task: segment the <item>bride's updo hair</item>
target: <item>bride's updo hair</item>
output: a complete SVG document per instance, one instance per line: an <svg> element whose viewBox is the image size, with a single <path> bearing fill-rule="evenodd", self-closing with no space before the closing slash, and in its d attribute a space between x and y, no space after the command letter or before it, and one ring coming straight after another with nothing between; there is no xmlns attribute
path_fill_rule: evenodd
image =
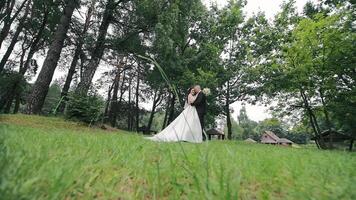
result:
<svg viewBox="0 0 356 200"><path fill-rule="evenodd" d="M194 89L194 86L192 86L188 88L186 95L186 101L188 101L188 96L191 92L192 89Z"/></svg>

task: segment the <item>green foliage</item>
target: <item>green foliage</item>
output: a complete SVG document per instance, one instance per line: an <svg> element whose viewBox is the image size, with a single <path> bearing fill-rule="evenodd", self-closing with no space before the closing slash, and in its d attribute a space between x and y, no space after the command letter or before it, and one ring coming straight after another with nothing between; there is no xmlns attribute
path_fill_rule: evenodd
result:
<svg viewBox="0 0 356 200"><path fill-rule="evenodd" d="M90 124L97 122L101 119L102 112L103 106L103 102L102 98L94 93L95 94L82 95L73 93L69 95L67 105L65 116L70 119L74 119Z"/></svg>
<svg viewBox="0 0 356 200"><path fill-rule="evenodd" d="M232 117L231 121L232 119L232 125L231 127L233 135L232 133L232 139L239 140L243 140L241 139L248 138L244 135L245 131L244 128L239 125L238 122L236 122ZM224 128L224 132L226 136L228 134L227 127L226 125Z"/></svg>
<svg viewBox="0 0 356 200"><path fill-rule="evenodd" d="M260 122L256 122L248 118L246 112L246 108L243 106L238 116L238 122L232 120L232 128L233 138L239 140L244 139L251 138L259 142L264 131L271 131L281 138L286 138L298 144L306 144L310 141L310 136L308 128L304 124L300 123L296 125L291 129L283 123L277 118L268 118ZM226 128L225 131L226 133Z"/></svg>
<svg viewBox="0 0 356 200"><path fill-rule="evenodd" d="M251 70L253 75L256 79L252 88L256 86L254 93L262 99L267 96L268 98L263 99L267 102L274 100L279 102L274 110L282 115L292 117L298 115L299 121L310 118L314 115L317 119L310 122L310 126L316 127L313 133L318 134L322 131L329 128L338 130L352 135L356 131L355 123L355 87L355 73L354 68L355 58L354 54L355 50L355 34L351 25L354 18L352 14L352 7L345 7L335 8L326 15L326 11L320 8L313 10L312 5L308 4L306 8L309 14L303 18L294 14L296 10L287 4L283 7L283 11L277 17L273 25L274 27L273 31L276 38L275 49L271 51L267 51L262 58L268 61L258 65Z"/></svg>
<svg viewBox="0 0 356 200"><path fill-rule="evenodd" d="M13 71L5 70L0 75L0 111L1 113L3 106L4 108L6 102L8 98L15 94L20 94L26 90L27 87L28 89L28 84L24 79L19 73Z"/></svg>
<svg viewBox="0 0 356 200"><path fill-rule="evenodd" d="M61 88L59 84L55 83L49 87L49 91L48 92L42 109L42 113L46 115L54 114L54 110L55 110L61 97Z"/></svg>
<svg viewBox="0 0 356 200"><path fill-rule="evenodd" d="M186 143L154 143L144 139L139 135L120 132L111 132L80 125L57 118L22 115L0 115L0 196L4 199L89 199L97 198L104 199L278 199L284 200L295 199L356 199L355 178L356 157L348 152L329 151L318 151L314 149L306 148L298 149L230 141L215 141L198 145Z"/></svg>

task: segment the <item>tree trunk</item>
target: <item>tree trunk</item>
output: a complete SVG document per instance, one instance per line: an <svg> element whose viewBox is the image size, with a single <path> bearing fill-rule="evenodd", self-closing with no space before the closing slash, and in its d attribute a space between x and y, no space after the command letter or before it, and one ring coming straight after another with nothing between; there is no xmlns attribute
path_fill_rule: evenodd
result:
<svg viewBox="0 0 356 200"><path fill-rule="evenodd" d="M67 0L63 15L62 15L56 31L54 35L54 38L50 46L45 60L43 64L42 68L30 94L28 98L26 112L29 114L38 114L41 110L46 96L48 92L49 86L52 80L54 72L57 66L66 36L70 23L73 12L79 0Z"/></svg>
<svg viewBox="0 0 356 200"><path fill-rule="evenodd" d="M325 117L328 130L331 131L332 129L332 125L331 121L329 117L329 114L327 110L326 105L324 94L322 89L319 89L319 91L323 107L323 112ZM331 133L330 135L329 144L329 148L332 148L333 146L333 137Z"/></svg>
<svg viewBox="0 0 356 200"><path fill-rule="evenodd" d="M154 94L153 102L151 111L149 119L147 126L147 130L151 130L151 128L155 112L156 106L156 100L155 102L157 94L157 89Z"/></svg>
<svg viewBox="0 0 356 200"><path fill-rule="evenodd" d="M34 55L38 50L40 43L43 34L48 21L49 10L46 6L44 9L44 14L42 22L34 39L30 46L30 49L26 59L25 64L21 67L19 71L22 76L25 74L29 67L31 61Z"/></svg>
<svg viewBox="0 0 356 200"><path fill-rule="evenodd" d="M169 110L169 106L168 99L169 99L167 96L167 105L166 106L164 120L162 126L162 130L165 128L167 123Z"/></svg>
<svg viewBox="0 0 356 200"><path fill-rule="evenodd" d="M92 1L92 3L87 12L85 21L83 29L79 36L77 44L73 58L67 75L66 80L61 93L61 97L62 101L60 106L59 108L59 112L63 113L65 108L66 103L68 100L67 96L73 77L74 73L75 74L78 61L82 52L82 47L84 42L84 38L87 32L89 27L93 9L95 1Z"/></svg>
<svg viewBox="0 0 356 200"><path fill-rule="evenodd" d="M20 94L17 93L15 99L15 104L13 112L13 114L17 114L19 110L20 104L20 98L21 98Z"/></svg>
<svg viewBox="0 0 356 200"><path fill-rule="evenodd" d="M23 61L26 52L23 47L23 54L21 58L21 60L19 72L21 76L21 78L23 78L28 69L33 56L38 49L39 43L41 39L46 25L48 20L48 16L49 10L45 8L44 15L41 25L38 32L34 38L33 42L31 42L30 49L25 62ZM17 92L17 93L15 96L16 98L14 111L13 112L14 114L18 112L19 108L21 94ZM14 90L18 91L16 88Z"/></svg>
<svg viewBox="0 0 356 200"><path fill-rule="evenodd" d="M28 16L28 13L30 9L30 5L31 1L28 1L27 5L26 6L25 12L23 16L20 20L17 28L14 34L10 43L9 47L8 47L6 52L1 60L0 65L0 74L4 68L6 63L12 52L18 40L18 38L20 34L21 33L24 26L24 24Z"/></svg>
<svg viewBox="0 0 356 200"><path fill-rule="evenodd" d="M111 100L111 96L114 85L114 83L109 87L108 92L107 100L106 102L104 112L104 120L106 123L107 119L109 112L109 107Z"/></svg>
<svg viewBox="0 0 356 200"><path fill-rule="evenodd" d="M122 98L123 100L123 95L125 92L124 83L125 85L126 77L126 73L124 69L121 82L120 91L120 96L118 101L113 101L112 99L109 114L109 121L114 121L114 122L116 126L117 112L119 112L121 108ZM113 93L114 93L113 95L115 94L115 90ZM119 83L118 84L119 86Z"/></svg>
<svg viewBox="0 0 356 200"><path fill-rule="evenodd" d="M117 108L118 104L117 100L119 87L120 79L120 72L118 71L115 77L113 88L113 92L112 96L110 109L109 116L110 122L112 127L115 127L116 123Z"/></svg>
<svg viewBox="0 0 356 200"><path fill-rule="evenodd" d="M176 96L175 98L175 94L172 93L171 96L172 94L170 101L170 110L168 119L168 123L166 124L170 124L174 119L174 114L175 100Z"/></svg>
<svg viewBox="0 0 356 200"><path fill-rule="evenodd" d="M10 4L8 4L9 6L6 10L6 15L4 19L4 25L0 33L0 49L1 47L3 42L8 35L12 24L13 22L17 17L22 9L25 5L28 0L24 0L18 9L12 17L11 16L12 11L15 3L15 0L12 0Z"/></svg>
<svg viewBox="0 0 356 200"><path fill-rule="evenodd" d="M139 127L139 93L140 77L140 73L138 68L137 75L136 88L136 92L135 96L136 96L135 109L135 113L136 115L135 114L136 119L135 120L135 130L137 131Z"/></svg>
<svg viewBox="0 0 356 200"><path fill-rule="evenodd" d="M107 0L107 2L103 17L101 24L99 28L99 32L97 40L94 48L92 52L91 53L91 58L88 64L83 71L82 78L79 83L76 90L76 93L81 93L86 94L90 88L91 82L102 57L105 49L105 40L107 33L108 28L111 22L112 22L113 16L114 11L117 5L118 4L113 1L115 0Z"/></svg>
<svg viewBox="0 0 356 200"><path fill-rule="evenodd" d="M151 130L152 125L155 113L156 113L155 111L158 105L161 98L161 93L160 95L157 89L154 93L154 95L152 107L149 119L147 126L147 130Z"/></svg>
<svg viewBox="0 0 356 200"><path fill-rule="evenodd" d="M132 120L131 122L132 118L132 116L131 112L132 114L131 110L132 112L131 105L131 88L132 80L130 77L129 82L128 93L129 91L128 98L128 129L129 131L133 130L131 128Z"/></svg>
<svg viewBox="0 0 356 200"><path fill-rule="evenodd" d="M300 93L304 103L304 107L307 112L307 113L309 117L310 123L314 132L314 134L317 138L320 134L320 129L318 125L318 123L314 114L309 104L308 99L303 89L300 89ZM320 148L324 148L325 146L325 144L321 144L316 140L317 147ZM323 141L322 143L324 143Z"/></svg>
<svg viewBox="0 0 356 200"><path fill-rule="evenodd" d="M230 84L231 83L227 82L226 100L225 108L226 116L226 120L228 132L228 136L227 134L229 140L233 139L232 138L232 126L231 122L230 109L229 104L230 106Z"/></svg>

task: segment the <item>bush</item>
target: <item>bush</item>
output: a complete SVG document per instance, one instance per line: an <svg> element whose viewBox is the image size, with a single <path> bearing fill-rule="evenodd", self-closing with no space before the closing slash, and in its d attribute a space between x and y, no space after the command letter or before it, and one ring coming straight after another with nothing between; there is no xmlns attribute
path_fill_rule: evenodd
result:
<svg viewBox="0 0 356 200"><path fill-rule="evenodd" d="M103 105L103 101L100 96L99 96L95 94L83 95L75 94L76 93L69 95L67 105L65 116L70 119L76 119L83 122L90 124L95 123L99 121L101 117Z"/></svg>
<svg viewBox="0 0 356 200"><path fill-rule="evenodd" d="M12 100L14 99L16 94L22 94L25 90L28 85L26 81L23 77L22 75L17 72L6 70L4 70L0 76L0 112L8 103L12 104Z"/></svg>

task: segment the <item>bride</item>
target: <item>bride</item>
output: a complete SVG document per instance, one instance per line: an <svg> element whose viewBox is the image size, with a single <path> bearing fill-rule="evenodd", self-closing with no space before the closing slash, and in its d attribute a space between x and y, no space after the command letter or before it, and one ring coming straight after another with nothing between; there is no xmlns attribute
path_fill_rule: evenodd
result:
<svg viewBox="0 0 356 200"><path fill-rule="evenodd" d="M195 91L194 88L190 88L188 93L187 99L185 104L185 108L181 114L170 124L163 130L159 133L152 137L148 137L148 139L155 141L168 142L183 141L197 143L202 143L202 130L200 122L197 111L195 107L190 105L195 101L198 96Z"/></svg>

